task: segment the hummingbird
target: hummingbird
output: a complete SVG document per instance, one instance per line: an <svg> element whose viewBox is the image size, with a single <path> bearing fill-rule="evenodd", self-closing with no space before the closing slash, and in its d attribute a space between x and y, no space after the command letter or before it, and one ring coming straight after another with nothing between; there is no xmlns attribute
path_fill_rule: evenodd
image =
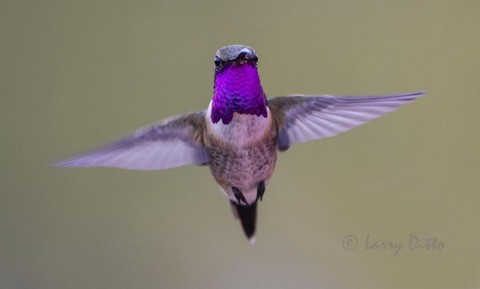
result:
<svg viewBox="0 0 480 289"><path fill-rule="evenodd" d="M280 96L268 99L262 87L257 66L258 59L256 51L252 47L241 45L229 45L219 49L214 58L214 74L213 95L207 109L174 116L137 130L128 136L82 155L72 157L54 164L63 167L110 167L139 170L162 170L187 165L197 165L208 166L213 177L229 200L234 216L239 219L246 237L251 243L255 242L257 211L257 203L263 199L265 191L276 165L277 153L285 151L295 144L334 136L358 126L389 112L393 111L425 94L421 92L391 95L367 96L296 95Z"/></svg>

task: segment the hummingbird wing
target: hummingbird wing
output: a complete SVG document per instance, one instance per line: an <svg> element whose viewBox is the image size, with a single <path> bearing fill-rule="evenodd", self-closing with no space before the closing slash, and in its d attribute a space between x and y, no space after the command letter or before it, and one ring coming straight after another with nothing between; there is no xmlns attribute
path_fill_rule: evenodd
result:
<svg viewBox="0 0 480 289"><path fill-rule="evenodd" d="M402 105L408 103L425 94L424 92L412 92L414 93L380 96L361 96L339 97L330 96L298 95L276 97L268 100L268 106L277 125L278 129L278 137L277 141L279 150L283 151L288 149L291 145L321 138L331 137L363 124L382 115L397 109Z"/></svg>
<svg viewBox="0 0 480 289"><path fill-rule="evenodd" d="M65 167L114 167L126 169L149 170L158 170L171 168L189 164L195 164L200 165L208 162L206 151L202 144L205 124L205 111L201 111L183 115L173 116L150 126L138 129L131 135L86 154L77 156L55 163L55 165Z"/></svg>

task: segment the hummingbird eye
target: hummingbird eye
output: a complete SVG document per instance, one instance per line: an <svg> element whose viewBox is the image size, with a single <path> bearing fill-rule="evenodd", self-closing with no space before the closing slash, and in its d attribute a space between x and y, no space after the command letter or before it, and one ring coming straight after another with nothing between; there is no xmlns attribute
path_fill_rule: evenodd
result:
<svg viewBox="0 0 480 289"><path fill-rule="evenodd" d="M254 56L253 61L255 63L259 62L258 61L258 57L256 56Z"/></svg>
<svg viewBox="0 0 480 289"><path fill-rule="evenodd" d="M215 67L219 67L221 64L221 60L217 57L215 57L214 62Z"/></svg>

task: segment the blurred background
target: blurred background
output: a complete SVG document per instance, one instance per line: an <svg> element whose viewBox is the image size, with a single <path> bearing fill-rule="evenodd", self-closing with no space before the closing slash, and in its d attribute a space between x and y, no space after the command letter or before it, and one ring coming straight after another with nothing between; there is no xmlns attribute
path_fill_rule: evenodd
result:
<svg viewBox="0 0 480 289"><path fill-rule="evenodd" d="M119 288L480 288L480 198L479 101L480 81L480 2L476 1L260 1L0 1L0 98L0 129L0 289ZM249 245L225 198L205 168L191 166L164 171L129 171L109 168L71 169L51 167L49 163L117 138L166 116L207 108L212 92L214 51L228 44L251 44L260 56L259 67L264 89L269 97L294 93L346 95L392 94L426 89L429 95L391 114L334 138L301 144L280 155L276 171L259 210L257 244Z"/></svg>

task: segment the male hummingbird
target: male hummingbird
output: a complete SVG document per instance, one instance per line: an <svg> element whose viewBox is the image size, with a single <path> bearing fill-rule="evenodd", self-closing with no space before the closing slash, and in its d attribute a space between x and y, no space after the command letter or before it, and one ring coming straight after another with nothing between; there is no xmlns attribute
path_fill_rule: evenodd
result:
<svg viewBox="0 0 480 289"><path fill-rule="evenodd" d="M416 99L425 94L421 92L394 95L337 97L324 95L300 95L282 96L268 99L262 87L257 68L257 54L252 47L241 45L231 45L219 49L214 59L215 71L214 77L213 96L207 109L171 117L147 127L139 129L129 136L86 154L60 161L56 165L64 167L114 167L126 169L149 170L161 170L191 164L208 166L214 178L230 201L235 217L240 219L244 232L251 243L255 242L256 212L258 200L262 200L266 187L275 167L278 151L286 151L291 145L316 139L331 137L378 117Z"/></svg>

